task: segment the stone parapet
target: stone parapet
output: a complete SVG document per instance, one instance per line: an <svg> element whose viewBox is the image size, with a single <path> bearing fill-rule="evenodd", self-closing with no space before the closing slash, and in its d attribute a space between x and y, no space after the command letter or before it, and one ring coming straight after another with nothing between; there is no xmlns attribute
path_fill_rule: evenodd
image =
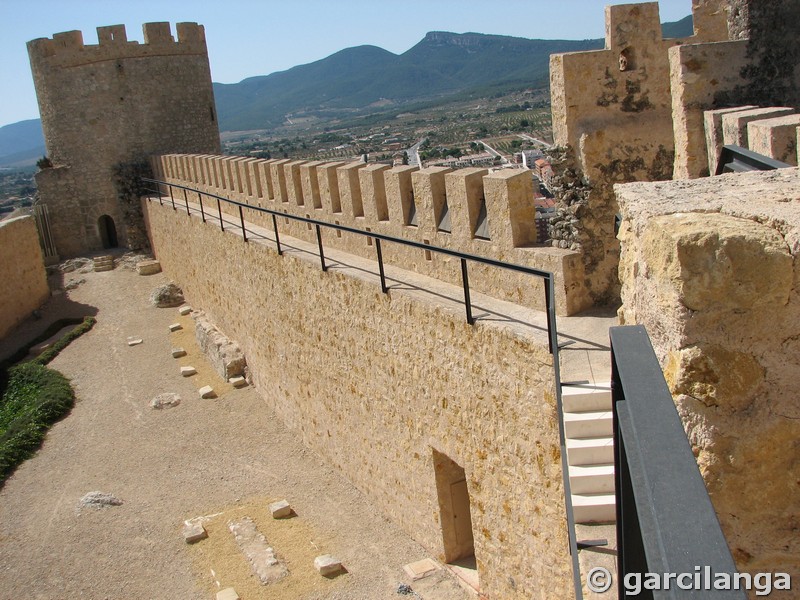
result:
<svg viewBox="0 0 800 600"><path fill-rule="evenodd" d="M508 169L489 174L485 169L452 170L438 166L420 170L415 167L361 163L308 163L297 161L249 161L231 157L165 155L153 158L153 170L162 180L218 195L256 207L319 220L540 269L555 273L556 305L559 315L574 314L590 307L580 253L537 244L531 172ZM544 292L541 280L528 276L475 265L470 267L470 283L476 290L531 307L544 308ZM457 259L395 244L383 244L384 261L459 285L462 273ZM357 235L323 229L323 243L363 257L376 257L372 241ZM237 181L222 186L205 184L202 172L221 165L223 175L231 164L240 164L241 180L259 179L260 185L243 186L241 193ZM316 232L306 224L281 217L280 232L316 243ZM245 219L272 230L272 216L245 208ZM238 206L222 202L221 211L238 219ZM319 206L314 205L313 175L319 195ZM216 212L216 202L205 199L206 205ZM199 164L193 171L181 167L185 164ZM190 201L199 201L197 193L188 193ZM307 189L311 195L308 203L305 198ZM413 213L415 224L409 222ZM481 222L489 222L481 229Z"/></svg>
<svg viewBox="0 0 800 600"><path fill-rule="evenodd" d="M727 145L735 145L746 148L749 148L748 125L751 122L794 114L794 109L790 107L760 107L751 109L736 111L722 114L723 143Z"/></svg>
<svg viewBox="0 0 800 600"><path fill-rule="evenodd" d="M756 107L749 105L745 106L711 110L703 112L705 138L708 158L708 175L712 175L716 173L718 163L724 142L722 128L722 116L727 113L750 109ZM704 174L701 170L700 175Z"/></svg>
<svg viewBox="0 0 800 600"><path fill-rule="evenodd" d="M0 220L0 281L5 282L0 288L0 338L5 336L18 324L46 301L50 295L46 274L43 255L40 246L35 220L28 216Z"/></svg>
<svg viewBox="0 0 800 600"><path fill-rule="evenodd" d="M550 80L553 134L556 145L573 149L577 165L593 188L580 217L582 255L589 289L596 302L614 303L619 293L619 283L615 274L619 249L611 224L618 209L611 185L619 182L668 180L672 177L676 151L673 127L673 104L669 54L670 48L684 44L727 40L727 19L723 0L693 1L695 35L681 39L663 39L657 2L653 2L607 6L605 16L605 50L557 54L550 57Z"/></svg>
<svg viewBox="0 0 800 600"><path fill-rule="evenodd" d="M673 178L678 179L696 178L713 174L722 144L722 115L730 109L718 109L714 111L713 128L709 129L707 122L704 128L704 111L715 107L720 96L734 89L745 82L741 74L742 68L749 63L746 40L679 45L669 49L675 154Z"/></svg>
<svg viewBox="0 0 800 600"><path fill-rule="evenodd" d="M172 36L168 22L152 22L143 24L144 45L134 41L128 41L125 25L97 27L98 45L84 45L82 32L76 30L54 34L52 39L40 38L27 42L31 61L45 62L52 67L72 67L123 58L145 58L158 55L205 55L207 52L204 26L190 22L176 24L177 40Z"/></svg>
<svg viewBox="0 0 800 600"><path fill-rule="evenodd" d="M800 374L800 270L797 265L800 252L800 173L794 167L772 171L730 174L690 181L625 184L615 188L624 220L619 235L622 248L620 271L623 304L619 314L624 324L645 324L657 353L739 571L756 572L786 572L797 578L800 547L795 524L787 515L800 514L800 495L793 493L800 471L796 446L800 433L800 408L795 386Z"/></svg>
<svg viewBox="0 0 800 600"><path fill-rule="evenodd" d="M794 114L785 116L765 119L751 122L747 124L749 146L750 150L770 157L779 161L797 166L797 131L800 124L800 115Z"/></svg>

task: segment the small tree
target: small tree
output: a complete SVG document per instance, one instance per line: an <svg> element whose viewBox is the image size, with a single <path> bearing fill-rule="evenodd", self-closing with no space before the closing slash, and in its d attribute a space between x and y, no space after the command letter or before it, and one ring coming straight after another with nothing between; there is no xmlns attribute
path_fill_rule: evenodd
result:
<svg viewBox="0 0 800 600"><path fill-rule="evenodd" d="M37 159L36 166L41 170L54 167L51 161L47 156L44 156L38 160Z"/></svg>

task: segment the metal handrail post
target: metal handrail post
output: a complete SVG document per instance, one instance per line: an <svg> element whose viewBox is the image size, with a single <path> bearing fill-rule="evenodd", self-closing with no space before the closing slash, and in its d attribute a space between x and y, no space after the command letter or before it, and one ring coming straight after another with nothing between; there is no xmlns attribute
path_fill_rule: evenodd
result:
<svg viewBox="0 0 800 600"><path fill-rule="evenodd" d="M325 261L320 225L316 223L316 233L318 244L322 271L327 271L327 267Z"/></svg>
<svg viewBox="0 0 800 600"><path fill-rule="evenodd" d="M187 214L187 215L191 216L189 206L187 193L186 189L183 189L183 192Z"/></svg>
<svg viewBox="0 0 800 600"><path fill-rule="evenodd" d="M388 289L386 283L383 260L382 256L381 241L380 239L375 238L375 244L376 248L379 271L382 293L388 293Z"/></svg>
<svg viewBox="0 0 800 600"><path fill-rule="evenodd" d="M170 192L170 196L173 210L176 210L175 202L174 201L174 197L172 189L172 185L170 184L169 190Z"/></svg>
<svg viewBox="0 0 800 600"><path fill-rule="evenodd" d="M462 280L464 295L464 300L466 312L466 317L467 321L470 325L474 325L474 319L472 313L468 276L467 263L466 259L461 258L461 264Z"/></svg>
<svg viewBox="0 0 800 600"><path fill-rule="evenodd" d="M549 334L552 328L553 320L555 315L551 315L553 307L553 293L554 291L552 283L552 277L544 278L545 306L545 310L547 321L549 352L554 355L555 351L554 344L557 344L557 339L555 342Z"/></svg>
<svg viewBox="0 0 800 600"><path fill-rule="evenodd" d="M275 237L277 252L279 256L283 254L281 247L279 235L276 215L272 213L272 218L273 226Z"/></svg>
<svg viewBox="0 0 800 600"><path fill-rule="evenodd" d="M220 223L220 224L221 231L224 231L224 223L221 208L220 198L217 198L217 205Z"/></svg>
<svg viewBox="0 0 800 600"><path fill-rule="evenodd" d="M248 241L247 236L244 219L243 216L243 209L241 205L239 205L239 213L242 231L243 239L244 243Z"/></svg>
<svg viewBox="0 0 800 600"><path fill-rule="evenodd" d="M198 196L200 207L202 222L205 223L206 221L203 204L202 197L202 193L198 192Z"/></svg>

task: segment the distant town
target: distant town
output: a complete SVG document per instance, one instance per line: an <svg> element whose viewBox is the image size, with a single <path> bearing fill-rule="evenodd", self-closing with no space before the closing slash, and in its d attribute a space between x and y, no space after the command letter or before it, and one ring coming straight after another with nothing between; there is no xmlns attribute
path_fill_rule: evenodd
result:
<svg viewBox="0 0 800 600"><path fill-rule="evenodd" d="M425 167L438 166L456 169L474 167L492 169L507 168L529 169L534 179L535 200L538 218L546 218L555 209L549 189L551 171L547 151L552 142L552 134L549 101L544 90L527 90L487 97L462 100L394 115L383 113L375 115L333 120L287 115L285 124L277 129L222 133L223 151L231 155L248 155L260 158L287 158L313 160L360 160ZM18 209L32 206L36 196L35 166L0 168L0 216L7 216Z"/></svg>
<svg viewBox="0 0 800 600"><path fill-rule="evenodd" d="M313 160L361 160L396 165L406 164L423 168L436 166L457 169L475 167L490 169L509 168L529 169L534 180L535 202L539 219L555 211L549 187L552 171L547 153L553 142L549 102L542 89L518 92L460 101L396 115L389 118L361 117L346 121L334 122L287 116L285 125L274 131L222 132L224 153L241 156L248 155L263 159L282 158Z"/></svg>

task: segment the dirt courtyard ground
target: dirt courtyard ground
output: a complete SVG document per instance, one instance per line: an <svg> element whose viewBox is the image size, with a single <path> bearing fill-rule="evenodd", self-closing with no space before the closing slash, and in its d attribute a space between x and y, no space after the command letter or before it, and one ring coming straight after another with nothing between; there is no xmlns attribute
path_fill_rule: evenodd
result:
<svg viewBox="0 0 800 600"><path fill-rule="evenodd" d="M64 280L86 280L68 293L69 311L96 313L97 325L49 364L70 378L78 400L70 415L53 427L37 455L22 465L0 491L0 598L63 599L165 600L214 598L218 589L233 585L243 600L262 598L378 600L388 598L424 598L428 600L459 600L471 598L446 569L413 583L401 566L430 556L421 546L373 509L368 499L308 449L273 415L255 389L224 387L194 346L191 317L180 317L176 308L157 309L148 303L151 290L168 280L162 274L145 277L119 267L112 272L68 273ZM285 580L265 587L258 585L227 529L228 520L242 516L250 516L291 571ZM210 538L190 547L181 536L183 520L207 515ZM348 573L334 579L321 578L313 569L313 558L320 554L332 554L343 561ZM79 499L92 490L111 493L124 504L100 509L78 508ZM298 517L283 521L272 520L266 506L284 497L292 503ZM154 411L148 404L153 397L164 392L175 392L183 399L178 407ZM221 392L216 399L200 400L197 389L209 382ZM179 366L191 364L199 370L194 377L180 377ZM183 344L189 355L176 361L169 350ZM170 334L168 324L181 321L186 331ZM411 584L414 593L398 595L400 583ZM127 346L129 336L144 339L141 345Z"/></svg>

